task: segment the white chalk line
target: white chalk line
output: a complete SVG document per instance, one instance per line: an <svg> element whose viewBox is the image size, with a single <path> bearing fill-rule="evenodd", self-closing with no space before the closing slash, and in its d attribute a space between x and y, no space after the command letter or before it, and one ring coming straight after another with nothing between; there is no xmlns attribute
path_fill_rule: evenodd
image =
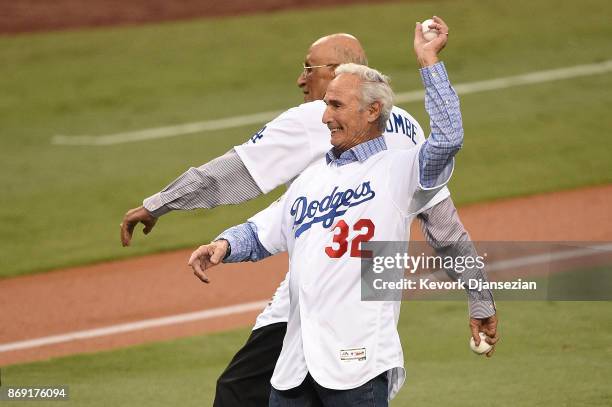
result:
<svg viewBox="0 0 612 407"><path fill-rule="evenodd" d="M57 135L52 138L52 144L65 145L78 145L101 146L112 145L179 136L208 131L222 130L240 127L252 124L263 123L269 121L283 112L281 111L271 111L227 118L160 127L147 129L99 136L71 136Z"/></svg>
<svg viewBox="0 0 612 407"><path fill-rule="evenodd" d="M9 343L0 344L0 353L33 348L79 340L95 338L159 327L209 319L219 317L233 315L251 311L262 310L270 301L257 301L212 309L138 321L114 325L95 329L76 331L63 334ZM487 271L491 272L556 261L577 258L595 254L599 251L612 251L612 244L602 244L562 252L539 255L523 256L514 259L495 262L487 266Z"/></svg>
<svg viewBox="0 0 612 407"><path fill-rule="evenodd" d="M96 136L85 135L77 136L57 135L51 138L51 143L57 145L103 146L157 139L180 136L202 132L223 130L267 122L279 115L282 111L270 111L238 116L221 119L203 121L112 134ZM612 59L602 62L541 71L537 71L525 74L480 81L461 83L454 86L458 94L467 94L501 89L519 86L601 74L612 71ZM396 103L406 103L422 100L424 96L424 91L418 90L396 94Z"/></svg>
<svg viewBox="0 0 612 407"><path fill-rule="evenodd" d="M49 345L69 342L77 340L90 339L105 336L113 335L178 324L215 318L243 313L251 311L261 311L270 302L267 300L240 304L181 314L114 325L95 329L76 331L63 334L3 344L0 345L0 353L33 348Z"/></svg>

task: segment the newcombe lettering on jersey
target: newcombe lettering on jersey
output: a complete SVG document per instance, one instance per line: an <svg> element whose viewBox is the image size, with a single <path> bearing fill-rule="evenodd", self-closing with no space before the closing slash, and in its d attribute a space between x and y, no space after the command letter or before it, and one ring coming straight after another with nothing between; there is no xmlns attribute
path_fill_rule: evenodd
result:
<svg viewBox="0 0 612 407"><path fill-rule="evenodd" d="M401 133L409 137L416 146L418 142L416 138L418 133L417 127L411 120L404 116L393 111L388 121L385 131L389 133Z"/></svg>

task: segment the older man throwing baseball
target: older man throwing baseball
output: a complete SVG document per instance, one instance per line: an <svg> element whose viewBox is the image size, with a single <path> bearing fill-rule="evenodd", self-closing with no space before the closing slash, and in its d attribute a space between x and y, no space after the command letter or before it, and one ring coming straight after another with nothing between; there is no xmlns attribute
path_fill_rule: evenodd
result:
<svg viewBox="0 0 612 407"><path fill-rule="evenodd" d="M290 306L286 337L272 379L271 406L317 405L342 406L386 406L404 382L403 355L396 327L399 315L399 304L390 301L366 302L360 299L360 261L362 254L360 243L370 241L402 241L408 236L410 221L448 181L452 172L454 156L462 145L463 133L458 97L450 85L444 66L438 59L438 54L447 42L443 31L438 39L428 42L415 41L415 49L426 91L426 105L431 121L432 134L427 140L412 150L389 150L382 135L393 104L393 94L385 76L363 65L345 64L338 67L325 95L324 122L330 130L332 149L328 152L325 163L313 165L302 174L279 200L241 225L228 229L209 245L200 246L192 255L189 263L200 278L207 280L204 270L221 262L255 261L286 250L290 258L289 286Z"/></svg>

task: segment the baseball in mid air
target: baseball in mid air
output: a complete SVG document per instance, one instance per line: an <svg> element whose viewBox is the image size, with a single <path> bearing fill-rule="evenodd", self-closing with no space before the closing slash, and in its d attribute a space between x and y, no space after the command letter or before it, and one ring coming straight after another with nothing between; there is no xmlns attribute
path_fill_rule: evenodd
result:
<svg viewBox="0 0 612 407"><path fill-rule="evenodd" d="M431 41L436 38L439 34L439 30L429 28L429 25L434 23L435 22L431 19L426 19L422 24L422 30L426 41Z"/></svg>
<svg viewBox="0 0 612 407"><path fill-rule="evenodd" d="M479 335L481 339L479 346L475 346L475 342L473 337L470 337L470 346L471 350L477 354L483 354L488 352L491 350L492 346L485 341L486 336L483 332L479 332Z"/></svg>

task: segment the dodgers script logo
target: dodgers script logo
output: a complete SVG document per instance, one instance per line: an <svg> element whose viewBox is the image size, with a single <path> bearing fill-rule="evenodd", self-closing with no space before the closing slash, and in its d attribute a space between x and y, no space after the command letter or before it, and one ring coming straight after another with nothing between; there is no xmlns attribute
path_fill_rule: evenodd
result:
<svg viewBox="0 0 612 407"><path fill-rule="evenodd" d="M345 191L338 191L337 185L329 195L325 196L321 201L313 200L309 202L307 198L303 196L298 197L294 202L289 213L294 217L295 238L297 238L314 224L321 222L324 228L328 228L332 226L336 217L341 216L351 207L359 205L374 198L376 194L370 185L370 181L367 181L355 189L348 189Z"/></svg>

